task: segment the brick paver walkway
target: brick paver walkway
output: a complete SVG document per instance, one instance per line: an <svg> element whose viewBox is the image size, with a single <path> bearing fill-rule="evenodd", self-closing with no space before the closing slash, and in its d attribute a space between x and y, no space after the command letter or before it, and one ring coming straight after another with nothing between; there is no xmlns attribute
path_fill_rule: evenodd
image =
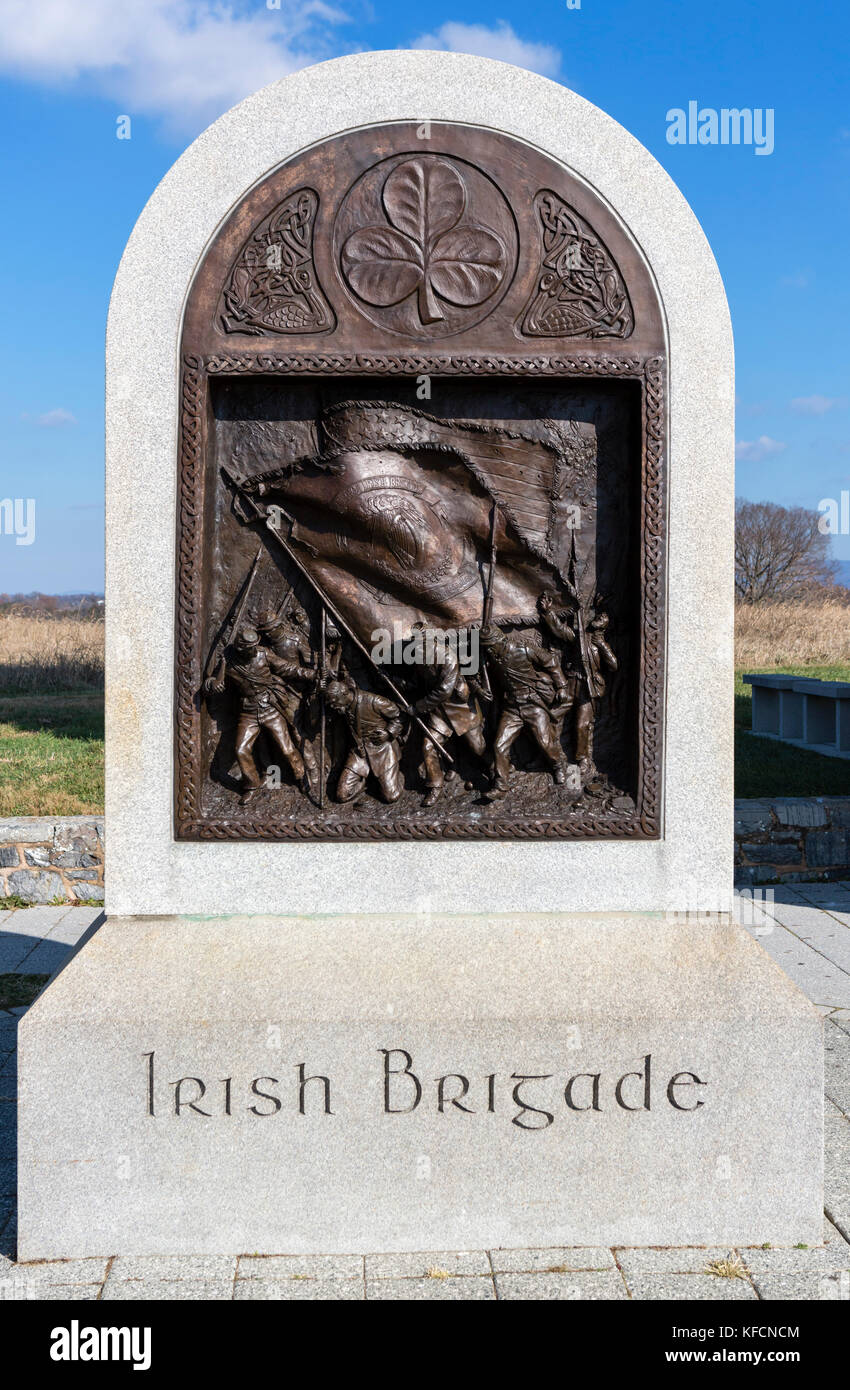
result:
<svg viewBox="0 0 850 1390"><path fill-rule="evenodd" d="M16 1028L24 1007L0 1011L0 1299L146 1300L439 1299L850 1300L850 883L805 884L774 891L774 900L752 907L744 898L742 918L756 939L808 995L826 1019L826 1182L823 1244L811 1249L609 1248L470 1251L343 1256L199 1256L143 1258L121 1257L15 1264L15 1184ZM99 918L91 908L39 907L0 913L0 974L47 975L63 964L79 940Z"/></svg>

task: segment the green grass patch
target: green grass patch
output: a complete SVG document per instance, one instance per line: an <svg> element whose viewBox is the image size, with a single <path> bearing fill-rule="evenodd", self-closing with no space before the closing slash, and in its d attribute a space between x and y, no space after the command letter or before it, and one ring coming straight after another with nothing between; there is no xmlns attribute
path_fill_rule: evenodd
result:
<svg viewBox="0 0 850 1390"><path fill-rule="evenodd" d="M104 709L102 692L79 690L47 695L0 695L0 816L97 814L103 811L104 781Z"/></svg>
<svg viewBox="0 0 850 1390"><path fill-rule="evenodd" d="M8 974L0 974L0 1009L7 1009L30 1006L50 978L48 974L27 975Z"/></svg>
<svg viewBox="0 0 850 1390"><path fill-rule="evenodd" d="M81 689L49 695L0 695L0 816L98 814L103 812L103 751L104 721L102 693ZM735 674L735 794L739 797L850 795L850 763L751 734L751 690L742 682L743 669ZM830 680L850 680L850 665L814 666L771 667L771 673L782 672Z"/></svg>
<svg viewBox="0 0 850 1390"><path fill-rule="evenodd" d="M755 672L749 668L735 672L735 795L741 798L798 796L850 795L850 760L829 757L771 739L762 738L751 733L751 688L743 683L742 674ZM850 665L794 666L771 668L769 674L791 674L826 680L850 680Z"/></svg>

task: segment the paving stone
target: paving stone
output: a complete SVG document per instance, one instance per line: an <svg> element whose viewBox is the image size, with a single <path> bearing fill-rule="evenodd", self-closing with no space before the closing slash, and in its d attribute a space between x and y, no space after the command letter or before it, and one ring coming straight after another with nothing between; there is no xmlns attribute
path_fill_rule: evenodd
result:
<svg viewBox="0 0 850 1390"><path fill-rule="evenodd" d="M53 943L63 943L69 946L75 946L94 924L104 920L102 910L98 907L85 906L87 907L71 907L47 934L46 939Z"/></svg>
<svg viewBox="0 0 850 1390"><path fill-rule="evenodd" d="M813 906L776 905L771 911L771 916L800 939L827 958L831 963L850 975L850 926L821 907Z"/></svg>
<svg viewBox="0 0 850 1390"><path fill-rule="evenodd" d="M35 1285L26 1296L28 1301L97 1301L101 1296L101 1284L92 1284L90 1285Z"/></svg>
<svg viewBox="0 0 850 1390"><path fill-rule="evenodd" d="M830 1243L837 1242L850 1246L850 1242L825 1214L823 1225L823 1241L824 1245L829 1245Z"/></svg>
<svg viewBox="0 0 850 1390"><path fill-rule="evenodd" d="M803 1250L795 1248L755 1249L742 1249L740 1254L751 1273L784 1275L823 1274L838 1270L850 1270L850 1245L843 1242L832 1242L827 1246Z"/></svg>
<svg viewBox="0 0 850 1390"><path fill-rule="evenodd" d="M23 934L5 934L0 929L0 974L15 973L37 943Z"/></svg>
<svg viewBox="0 0 850 1390"><path fill-rule="evenodd" d="M628 1293L621 1277L616 1270L601 1272L576 1272L564 1274L534 1273L500 1273L495 1277L499 1300L556 1300L589 1301L624 1300L628 1298Z"/></svg>
<svg viewBox="0 0 850 1390"><path fill-rule="evenodd" d="M236 1282L234 1297L236 1301L364 1301L365 1295L363 1279L308 1279L290 1278L281 1280L249 1279L240 1279Z"/></svg>
<svg viewBox="0 0 850 1390"><path fill-rule="evenodd" d="M824 1118L824 1141L825 1175L824 1181L825 1209L830 1219L846 1237L850 1239L850 1122L834 1104L827 1099Z"/></svg>
<svg viewBox="0 0 850 1390"><path fill-rule="evenodd" d="M582 1271L595 1271L615 1268L614 1257L610 1249L603 1247L566 1248L555 1247L543 1249L508 1250L496 1250L490 1251L495 1272L513 1273L542 1272L556 1273Z"/></svg>
<svg viewBox="0 0 850 1390"><path fill-rule="evenodd" d="M496 1299L491 1277L469 1276L443 1279L433 1278L405 1278L369 1279L366 1283L366 1296L369 1301L483 1301Z"/></svg>
<svg viewBox="0 0 850 1390"><path fill-rule="evenodd" d="M34 939L46 937L71 910L71 904L60 904L56 905L36 905L26 908L19 908L12 913L10 922L4 925L1 934L12 931L29 936Z"/></svg>
<svg viewBox="0 0 850 1390"><path fill-rule="evenodd" d="M101 1283L106 1278L109 1260L103 1257L75 1259L19 1264L14 1267L22 1277L39 1284L59 1284L63 1285L76 1284Z"/></svg>
<svg viewBox="0 0 850 1390"><path fill-rule="evenodd" d="M755 1290L746 1278L722 1278L698 1273L688 1274L657 1274L647 1273L627 1276L627 1282L632 1298L638 1300L752 1301L758 1299Z"/></svg>
<svg viewBox="0 0 850 1390"><path fill-rule="evenodd" d="M845 910L850 910L850 890L845 883L840 881L820 882L812 882L801 881L794 890L810 903L822 907L833 905L840 907L844 905Z"/></svg>
<svg viewBox="0 0 850 1390"><path fill-rule="evenodd" d="M850 1007L850 976L783 926L777 922L776 930L766 935L757 935L755 930L747 928L763 948L813 1002L834 1006Z"/></svg>
<svg viewBox="0 0 850 1390"><path fill-rule="evenodd" d="M102 1301L231 1301L233 1297L233 1283L229 1280L189 1280L117 1281L110 1276L103 1288Z"/></svg>
<svg viewBox="0 0 850 1390"><path fill-rule="evenodd" d="M712 1261L731 1257L729 1247L626 1248L618 1248L614 1249L617 1263L625 1275L648 1273L705 1273L707 1265Z"/></svg>
<svg viewBox="0 0 850 1390"><path fill-rule="evenodd" d="M850 1034L837 1026L828 1018L824 1023L825 1071L825 1092L832 1101L846 1116L850 1116Z"/></svg>
<svg viewBox="0 0 850 1390"><path fill-rule="evenodd" d="M238 1271L239 1279L285 1280L307 1278L313 1280L363 1278L363 1257L358 1255L332 1256L240 1256Z"/></svg>
<svg viewBox="0 0 850 1390"><path fill-rule="evenodd" d="M236 1276L237 1257L225 1255L217 1256L181 1256L118 1256L114 1258L109 1278L122 1282L137 1280L146 1282L184 1280L215 1280L232 1279Z"/></svg>
<svg viewBox="0 0 850 1390"><path fill-rule="evenodd" d="M38 941L32 949L15 968L13 973L24 975L42 974L49 975L66 963L72 953L72 947L61 941L55 941L48 937Z"/></svg>
<svg viewBox="0 0 850 1390"><path fill-rule="evenodd" d="M762 1300L829 1301L850 1301L850 1274L837 1272L818 1275L814 1272L794 1275L753 1274L755 1285Z"/></svg>
<svg viewBox="0 0 850 1390"><path fill-rule="evenodd" d="M444 1271L451 1275L491 1275L491 1268L486 1251L472 1252L436 1252L366 1255L366 1279L381 1278L422 1277L430 1270Z"/></svg>

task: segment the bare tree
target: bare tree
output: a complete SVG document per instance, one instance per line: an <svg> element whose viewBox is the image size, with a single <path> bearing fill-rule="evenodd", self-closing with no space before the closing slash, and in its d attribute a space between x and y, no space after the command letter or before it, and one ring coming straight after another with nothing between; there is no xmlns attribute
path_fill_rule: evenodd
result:
<svg viewBox="0 0 850 1390"><path fill-rule="evenodd" d="M820 512L800 507L786 508L774 503L738 499L736 505L735 570L736 595L741 601L750 603L787 598L803 598L818 586L834 584L839 565L830 557L830 537L819 530Z"/></svg>

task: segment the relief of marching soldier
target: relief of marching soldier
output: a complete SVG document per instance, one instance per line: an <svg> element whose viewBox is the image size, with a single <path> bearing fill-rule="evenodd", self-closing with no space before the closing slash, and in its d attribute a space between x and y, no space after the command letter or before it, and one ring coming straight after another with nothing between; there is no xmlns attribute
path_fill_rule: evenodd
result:
<svg viewBox="0 0 850 1390"><path fill-rule="evenodd" d="M521 633L506 634L490 623L481 629L480 640L487 665L493 674L499 700L498 722L493 747L493 784L487 799L493 801L504 797L509 789L511 748L524 729L530 733L551 770L555 784L562 785L567 782L567 764L560 740L561 723L569 704L568 685L556 655L543 648L535 638Z"/></svg>
<svg viewBox="0 0 850 1390"><path fill-rule="evenodd" d="M602 611L594 613L585 625L579 604L574 602L570 607L558 609L549 595L542 595L539 604L541 616L549 632L564 645L564 662L567 668L568 709L575 709L574 722L575 756L583 780L596 774L594 758L594 731L596 710L606 688L605 670L616 671L618 663L607 638L608 615Z"/></svg>
<svg viewBox="0 0 850 1390"><path fill-rule="evenodd" d="M276 612L268 611L259 618L257 626L263 644L277 657L293 664L300 669L315 668L315 656L310 637L310 621L305 609L294 601L287 613L284 605ZM281 701L287 722L301 754L311 786L318 788L320 773L310 736L311 707L316 684L308 686L298 678L281 682L283 687Z"/></svg>
<svg viewBox="0 0 850 1390"><path fill-rule="evenodd" d="M463 741L476 757L483 760L487 757L484 715L476 695L474 682L468 680L461 669L456 633L428 630L423 622L416 622L413 629L414 633L425 634L420 670L427 687L426 693L417 700L415 708L433 737L423 737L422 758L425 772L426 794L422 803L425 808L433 807L441 796L447 777L453 781L457 775L452 768L446 775L443 748L454 737Z"/></svg>
<svg viewBox="0 0 850 1390"><path fill-rule="evenodd" d="M242 777L240 801L244 804L260 789L262 783L253 750L261 733L265 731L271 738L290 767L297 784L306 796L311 790L304 761L298 747L286 713L293 683L310 686L317 678L313 670L294 661L278 657L261 645L258 632L252 626L238 627L229 654L221 656L217 669L205 682L204 693L208 696L233 691L238 705L235 753Z"/></svg>
<svg viewBox="0 0 850 1390"><path fill-rule="evenodd" d="M338 802L355 804L364 796L370 776L374 778L385 802L396 802L404 790L400 764L402 723L398 705L389 699L362 689L352 681L330 680L324 688L324 697L328 708L345 722L350 740L350 746L337 782L336 797Z"/></svg>

